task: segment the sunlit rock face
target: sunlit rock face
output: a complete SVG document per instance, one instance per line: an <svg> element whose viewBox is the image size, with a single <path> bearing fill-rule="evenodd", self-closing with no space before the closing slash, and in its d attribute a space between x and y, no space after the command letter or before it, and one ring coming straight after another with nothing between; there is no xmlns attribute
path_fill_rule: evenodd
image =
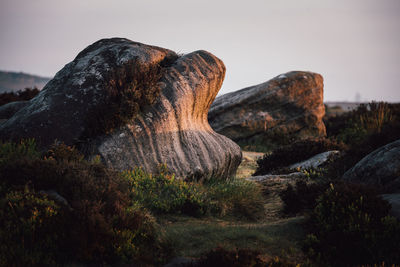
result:
<svg viewBox="0 0 400 267"><path fill-rule="evenodd" d="M376 187L388 193L400 193L400 139L377 149L369 154L359 161L356 165L346 172L343 176L344 179L352 182L368 184Z"/></svg>
<svg viewBox="0 0 400 267"><path fill-rule="evenodd" d="M273 148L273 147L289 143L295 140L311 137L320 137L326 134L325 126L322 120L325 113L325 108L323 102L323 79L321 75L311 72L293 71L278 76L264 83L220 96L216 98L210 109L208 118L211 126L215 131L226 136L239 143L246 145L256 144Z"/></svg>
<svg viewBox="0 0 400 267"><path fill-rule="evenodd" d="M47 148L56 140L72 145L77 145L89 158L98 155L108 166L121 170L131 169L138 165L150 172L155 172L160 164L165 164L180 178L208 179L214 177L223 179L233 176L241 160L241 150L233 141L213 131L207 122L207 113L222 84L225 73L225 67L222 61L207 51L197 51L181 56L167 49L147 45L120 38L100 40L85 49L70 63L60 70L38 95L6 121L0 125L0 135L3 140L35 137L42 148ZM93 121L99 120L95 111L109 110L116 103L110 100L110 86L113 92L132 87L131 81L121 79L129 71L153 69L154 65L159 70L156 83L141 83L146 85L132 94L140 101L132 105L138 109L132 119L100 134L92 129ZM147 77L146 72L140 78ZM147 94L151 97L141 97ZM146 102L139 102L149 98ZM119 80L114 77L118 74Z"/></svg>

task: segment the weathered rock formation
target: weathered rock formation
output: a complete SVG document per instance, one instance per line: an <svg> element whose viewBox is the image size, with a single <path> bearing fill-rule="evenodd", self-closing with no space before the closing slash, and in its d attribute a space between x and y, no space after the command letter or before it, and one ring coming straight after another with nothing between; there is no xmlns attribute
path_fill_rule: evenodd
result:
<svg viewBox="0 0 400 267"><path fill-rule="evenodd" d="M353 167L343 175L343 179L354 182L358 182L371 185L382 187L385 192L392 193L400 193L400 140L398 140L377 149L363 158Z"/></svg>
<svg viewBox="0 0 400 267"><path fill-rule="evenodd" d="M264 83L246 88L235 92L226 94L216 98L210 109L208 117L211 126L215 131L228 137L242 145L260 144L271 147L278 145L286 144L291 141L298 139L323 136L326 134L324 125L322 118L325 112L323 101L323 79L321 75L314 73L308 72L293 71L278 76Z"/></svg>
<svg viewBox="0 0 400 267"><path fill-rule="evenodd" d="M108 166L121 170L130 169L136 166L141 166L146 170L152 172L156 170L159 164L165 163L178 177L187 178L206 179L212 177L226 178L234 174L241 160L241 152L239 147L229 139L214 132L210 127L207 120L207 112L222 84L225 73L225 67L222 61L206 51L197 51L180 57L172 51L119 38L101 40L86 48L70 63L60 70L38 95L6 121L0 125L0 136L2 140L35 137L41 147L46 148L56 140L61 141L68 145L77 145L88 157L99 155Z"/></svg>

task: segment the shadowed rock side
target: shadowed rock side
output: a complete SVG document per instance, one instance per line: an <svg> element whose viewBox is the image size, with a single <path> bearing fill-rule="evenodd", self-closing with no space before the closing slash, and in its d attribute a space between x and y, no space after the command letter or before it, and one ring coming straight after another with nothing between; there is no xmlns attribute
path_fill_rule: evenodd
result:
<svg viewBox="0 0 400 267"><path fill-rule="evenodd" d="M398 140L379 148L366 156L362 159L353 167L343 175L343 179L353 182L362 183L375 186L382 187L384 192L391 193L400 193L400 140Z"/></svg>
<svg viewBox="0 0 400 267"><path fill-rule="evenodd" d="M14 101L16 102L11 102L0 106L0 120L4 120L9 118L11 117L18 111L29 104L29 101Z"/></svg>
<svg viewBox="0 0 400 267"><path fill-rule="evenodd" d="M274 146L286 144L296 139L324 136L326 133L322 118L326 112L323 103L323 79L321 75L309 72L293 71L278 76L264 83L220 96L216 98L211 107L208 116L209 122L212 128L219 133L224 135L241 144L262 144L266 146Z"/></svg>
<svg viewBox="0 0 400 267"><path fill-rule="evenodd" d="M172 51L157 47L142 44L119 38L100 40L82 51L73 62L66 65L27 106L22 108L4 123L0 125L0 132L2 139L14 139L24 137L35 137L43 147L48 147L56 139L70 145L79 144L79 147L89 158L98 154L108 166L121 170L130 169L136 166L142 166L146 171L155 172L159 164L166 163L170 169L182 178L208 179L212 176L226 178L234 174L241 160L241 152L239 147L229 139L214 132L210 127L207 120L207 112L222 84L225 73L225 67L222 61L206 51L198 51L179 57ZM151 96L155 98L145 105L141 102L132 104L139 105L138 111L133 118L117 127L102 134L93 135L90 121L98 119L93 111L105 109L114 104L110 102L106 88L119 82L110 74L122 68L139 70L150 69L151 66L160 66L160 74L157 83L148 85L143 92L135 91L134 96L146 94L148 90L156 92ZM120 81L118 90L132 86ZM153 87L159 88L158 92Z"/></svg>

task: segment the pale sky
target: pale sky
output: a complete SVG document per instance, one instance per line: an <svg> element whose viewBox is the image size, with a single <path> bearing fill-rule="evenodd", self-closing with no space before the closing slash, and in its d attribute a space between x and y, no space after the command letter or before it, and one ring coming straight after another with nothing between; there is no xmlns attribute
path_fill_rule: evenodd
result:
<svg viewBox="0 0 400 267"><path fill-rule="evenodd" d="M244 1L224 0L203 0L199 1L183 0L64 0L0 0L0 31L1 37L0 70L20 71L43 76L52 76L87 46L101 38L122 37L148 44L160 46L183 54L202 49L212 52L224 61L227 71L221 94L264 82L282 73L294 70L314 71L323 75L325 82L325 101L354 101L358 92L364 101L377 100L400 102L400 0L248 0Z"/></svg>

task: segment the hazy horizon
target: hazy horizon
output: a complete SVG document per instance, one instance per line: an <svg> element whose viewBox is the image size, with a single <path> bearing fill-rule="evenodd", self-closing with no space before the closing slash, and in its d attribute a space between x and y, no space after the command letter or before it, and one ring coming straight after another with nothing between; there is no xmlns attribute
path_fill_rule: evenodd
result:
<svg viewBox="0 0 400 267"><path fill-rule="evenodd" d="M179 53L187 53L201 49L209 51L224 61L227 71L220 95L264 82L282 73L294 70L310 71L320 73L324 78L324 101L355 101L358 94L361 101L380 100L400 103L400 91L397 87L400 82L400 1L394 0L374 1L370 0L330 1L307 0L289 1L248 1L244 4L227 1L215 1L207 0L197 3L176 0L165 2L150 1L142 2L124 0L114 1L101 0L71 1L37 0L33 1L13 0L2 0L0 8L0 31L2 38L0 53L0 70L21 72L47 77L51 77L88 45L102 38L122 37L147 44L168 48Z"/></svg>

